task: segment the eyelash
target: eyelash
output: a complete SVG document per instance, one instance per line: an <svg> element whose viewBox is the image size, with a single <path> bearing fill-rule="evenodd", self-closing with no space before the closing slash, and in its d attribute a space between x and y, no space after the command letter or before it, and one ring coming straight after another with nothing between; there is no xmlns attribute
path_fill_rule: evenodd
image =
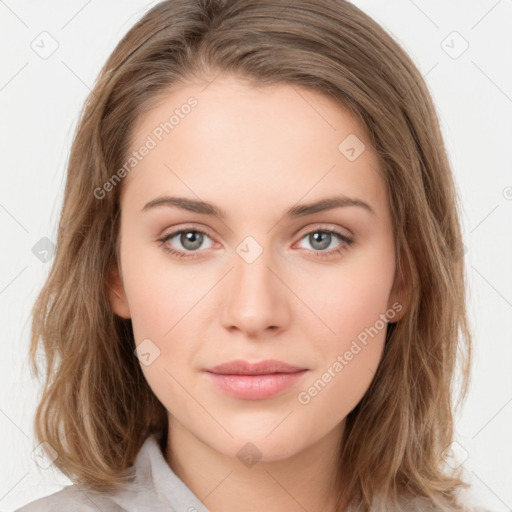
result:
<svg viewBox="0 0 512 512"><path fill-rule="evenodd" d="M328 258L344 252L347 248L346 246L350 247L354 240L336 230L332 229L324 229L318 228L304 234L300 240L313 233L325 233L334 235L340 238L344 243L334 249L327 251L319 251L312 250L315 256L321 258ZM191 232L200 233L211 238L211 236L204 230L197 228L184 228L165 235L157 241L161 242L159 245L165 251L180 259L185 258L194 259L200 256L200 251L192 251L190 254L182 252L165 245L165 242L177 235L181 233Z"/></svg>

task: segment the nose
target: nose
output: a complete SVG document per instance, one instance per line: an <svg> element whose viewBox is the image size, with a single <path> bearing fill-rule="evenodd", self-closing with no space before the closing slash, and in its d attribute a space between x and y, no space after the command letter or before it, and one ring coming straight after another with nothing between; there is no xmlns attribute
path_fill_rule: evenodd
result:
<svg viewBox="0 0 512 512"><path fill-rule="evenodd" d="M288 300L291 293L279 275L274 262L270 255L270 250L264 250L254 261L246 260L237 253L233 253L234 267L227 277L225 285L223 307L221 314L221 321L223 326L230 331L239 331L249 338L262 338L275 335L286 327L289 321L290 315Z"/></svg>

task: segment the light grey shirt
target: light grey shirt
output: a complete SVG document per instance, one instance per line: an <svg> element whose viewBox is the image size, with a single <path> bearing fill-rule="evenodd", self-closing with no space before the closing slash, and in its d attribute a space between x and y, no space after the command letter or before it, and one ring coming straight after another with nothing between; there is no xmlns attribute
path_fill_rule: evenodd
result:
<svg viewBox="0 0 512 512"><path fill-rule="evenodd" d="M135 474L133 482L126 484L119 490L115 492L98 492L85 489L78 485L70 485L55 493L36 500L18 509L14 512L166 512L211 512L174 472L165 459L155 434L146 439L137 455L134 466ZM431 509L422 505L420 501L408 501L402 510L410 512L420 512ZM467 512L491 512L478 507L475 508L467 504ZM389 512L380 507L376 507L376 512Z"/></svg>
<svg viewBox="0 0 512 512"><path fill-rule="evenodd" d="M15 512L163 512L210 512L202 503L173 471L165 459L156 438L153 434L145 440L135 460L135 477L133 482L125 485L118 492L97 492L86 489L78 485L70 485L55 493L36 500L16 510Z"/></svg>

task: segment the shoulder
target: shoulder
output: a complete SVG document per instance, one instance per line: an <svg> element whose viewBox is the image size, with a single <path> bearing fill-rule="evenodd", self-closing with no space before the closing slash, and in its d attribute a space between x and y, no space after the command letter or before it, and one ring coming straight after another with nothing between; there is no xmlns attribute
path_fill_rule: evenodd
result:
<svg viewBox="0 0 512 512"><path fill-rule="evenodd" d="M159 450L157 441L155 437L149 437L144 444L138 454L135 466L126 474L127 478L117 490L101 492L93 490L78 484L69 485L54 493L35 500L12 512L124 512L128 510L163 510L159 506L159 498L154 490L155 483L152 479L155 472L155 467L164 460ZM151 507L146 506L151 502Z"/></svg>
<svg viewBox="0 0 512 512"><path fill-rule="evenodd" d="M52 494L35 500L14 511L15 512L98 512L99 509L103 512L120 512L123 510L107 497L94 491L86 490L76 485L69 485L59 491Z"/></svg>
<svg viewBox="0 0 512 512"><path fill-rule="evenodd" d="M410 496L406 497L402 497L399 503L399 510L403 512L433 512L441 510L439 507L434 506L430 500L424 497L416 496L412 497ZM476 501L474 496L466 490L459 489L456 491L457 497L457 503L455 508L450 508L450 510L456 510L460 512L494 512ZM387 512L387 507L380 502L374 512Z"/></svg>

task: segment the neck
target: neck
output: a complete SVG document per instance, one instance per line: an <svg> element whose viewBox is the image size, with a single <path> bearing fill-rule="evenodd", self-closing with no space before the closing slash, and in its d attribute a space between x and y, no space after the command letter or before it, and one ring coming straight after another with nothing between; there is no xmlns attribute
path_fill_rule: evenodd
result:
<svg viewBox="0 0 512 512"><path fill-rule="evenodd" d="M269 461L263 459L242 464L238 457L234 458L226 455L205 444L170 416L165 458L174 472L204 504L212 512L238 512L242 510L265 510L265 512L280 512L284 509L288 512L334 512L336 484L335 480L340 442L345 422L341 423L326 436L314 444L286 459Z"/></svg>

